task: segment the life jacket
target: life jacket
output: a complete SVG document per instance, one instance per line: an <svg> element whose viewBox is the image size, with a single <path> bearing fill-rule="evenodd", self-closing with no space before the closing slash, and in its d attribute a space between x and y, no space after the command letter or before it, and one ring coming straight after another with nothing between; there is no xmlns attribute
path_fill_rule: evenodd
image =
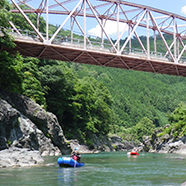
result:
<svg viewBox="0 0 186 186"><path fill-rule="evenodd" d="M76 162L78 159L79 158L75 155L74 154L73 158Z"/></svg>
<svg viewBox="0 0 186 186"><path fill-rule="evenodd" d="M77 156L77 155L73 153L71 156L71 158L75 160L76 161L81 159Z"/></svg>

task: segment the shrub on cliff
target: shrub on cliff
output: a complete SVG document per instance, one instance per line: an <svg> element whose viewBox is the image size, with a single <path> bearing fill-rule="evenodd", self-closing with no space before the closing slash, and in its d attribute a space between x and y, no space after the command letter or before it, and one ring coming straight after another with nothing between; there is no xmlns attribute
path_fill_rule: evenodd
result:
<svg viewBox="0 0 186 186"><path fill-rule="evenodd" d="M168 119L170 123L170 127L164 129L164 132L163 130L162 134L166 134L166 133L171 135L175 138L173 139L177 139L185 135L186 137L186 103L180 103L176 109L174 110L172 114L168 115Z"/></svg>
<svg viewBox="0 0 186 186"><path fill-rule="evenodd" d="M142 142L143 138L143 136L147 136L152 135L153 132L155 128L155 124L154 126L153 121L152 122L149 118L145 117L141 120L139 120L141 121L137 123L136 126L133 127L133 132L136 138L137 139Z"/></svg>

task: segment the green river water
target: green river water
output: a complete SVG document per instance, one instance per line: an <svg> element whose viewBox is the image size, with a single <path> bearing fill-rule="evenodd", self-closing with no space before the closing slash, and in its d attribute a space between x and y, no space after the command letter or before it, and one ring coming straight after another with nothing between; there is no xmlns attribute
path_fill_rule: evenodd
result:
<svg viewBox="0 0 186 186"><path fill-rule="evenodd" d="M110 153L88 154L82 154L82 160L85 164L85 167L73 168L62 168L58 167L57 160L58 157L45 157L45 164L52 163L53 165L35 167L17 168L4 168L0 169L0 186L135 186L179 186L186 181L186 156L171 154L140 153L140 155L136 157L127 156L127 152L108 152Z"/></svg>

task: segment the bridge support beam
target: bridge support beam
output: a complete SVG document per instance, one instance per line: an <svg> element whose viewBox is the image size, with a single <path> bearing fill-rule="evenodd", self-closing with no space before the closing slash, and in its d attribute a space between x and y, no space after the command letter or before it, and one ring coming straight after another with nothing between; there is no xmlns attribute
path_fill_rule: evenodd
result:
<svg viewBox="0 0 186 186"><path fill-rule="evenodd" d="M144 12L140 18L137 22L133 29L132 30L132 31L125 42L120 51L121 53L123 50L124 49L131 38L136 29L141 21L144 17L144 16L146 13L146 11L144 11Z"/></svg>
<svg viewBox="0 0 186 186"><path fill-rule="evenodd" d="M167 43L162 33L155 20L151 12L150 11L150 15L151 19L156 27L156 28L158 31L158 32L160 35L165 45L165 47L166 47L169 54L172 60L175 61L174 57L170 49L169 48Z"/></svg>
<svg viewBox="0 0 186 186"><path fill-rule="evenodd" d="M41 33L40 33L34 25L26 15L23 11L14 0L11 0L12 2L19 11L27 21L37 34L40 38L43 42L45 40Z"/></svg>
<svg viewBox="0 0 186 186"><path fill-rule="evenodd" d="M177 57L178 57L177 54L177 33L176 35L177 32L176 27L177 29L177 25L175 17L173 17L174 27L174 33L173 37L174 43L174 55L175 63L178 64Z"/></svg>
<svg viewBox="0 0 186 186"><path fill-rule="evenodd" d="M84 0L80 0L79 2L74 8L71 12L67 17L65 20L60 26L57 30L53 35L50 40L51 43L62 28L72 15L82 2Z"/></svg>
<svg viewBox="0 0 186 186"><path fill-rule="evenodd" d="M147 19L146 23L147 35L147 58L149 61L150 57L150 47L149 34L149 11L147 11L146 16L146 21Z"/></svg>
<svg viewBox="0 0 186 186"><path fill-rule="evenodd" d="M49 25L48 12L48 0L46 0L46 39L48 42L49 38Z"/></svg>
<svg viewBox="0 0 186 186"><path fill-rule="evenodd" d="M84 0L84 50L86 50L86 0Z"/></svg>

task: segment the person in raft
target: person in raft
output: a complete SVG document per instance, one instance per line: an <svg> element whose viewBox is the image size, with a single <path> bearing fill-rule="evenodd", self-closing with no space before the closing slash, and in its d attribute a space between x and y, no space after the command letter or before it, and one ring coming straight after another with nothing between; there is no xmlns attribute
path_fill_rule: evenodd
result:
<svg viewBox="0 0 186 186"><path fill-rule="evenodd" d="M137 152L139 150L135 147L134 147L131 152Z"/></svg>
<svg viewBox="0 0 186 186"><path fill-rule="evenodd" d="M76 147L72 153L71 156L71 158L78 162L80 162L81 156L79 152L78 153L79 147Z"/></svg>

